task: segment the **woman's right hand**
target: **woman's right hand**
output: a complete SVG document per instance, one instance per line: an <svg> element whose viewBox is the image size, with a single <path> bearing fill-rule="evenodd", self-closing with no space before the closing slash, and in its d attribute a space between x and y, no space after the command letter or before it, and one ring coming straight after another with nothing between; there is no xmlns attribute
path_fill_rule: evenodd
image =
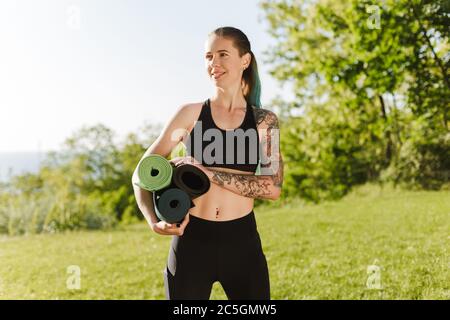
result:
<svg viewBox="0 0 450 320"><path fill-rule="evenodd" d="M187 213L182 222L178 227L176 223L168 223L164 221L159 221L156 223L151 223L151 229L155 232L162 235L175 235L182 236L184 232L184 230L186 226L189 222L189 213Z"/></svg>

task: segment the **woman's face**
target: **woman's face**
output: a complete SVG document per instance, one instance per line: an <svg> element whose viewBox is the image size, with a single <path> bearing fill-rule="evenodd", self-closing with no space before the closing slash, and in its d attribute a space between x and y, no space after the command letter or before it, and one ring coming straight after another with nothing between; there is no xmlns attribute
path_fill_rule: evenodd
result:
<svg viewBox="0 0 450 320"><path fill-rule="evenodd" d="M248 53L240 57L237 49L233 45L232 40L213 35L207 39L205 46L205 65L209 78L214 82L216 86L225 87L229 87L236 83L241 83L243 72L249 65L252 56Z"/></svg>

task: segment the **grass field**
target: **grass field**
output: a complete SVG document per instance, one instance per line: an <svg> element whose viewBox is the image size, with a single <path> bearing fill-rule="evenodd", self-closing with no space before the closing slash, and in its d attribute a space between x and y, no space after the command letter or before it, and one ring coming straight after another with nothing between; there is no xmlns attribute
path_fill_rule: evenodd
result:
<svg viewBox="0 0 450 320"><path fill-rule="evenodd" d="M283 208L257 208L255 212L264 250L268 260L271 283L272 299L450 299L450 264L449 253L450 231L450 191L419 192L383 189L373 186L364 186L357 189L340 201L323 203L319 205L306 205L299 201ZM144 224L138 224L111 231L74 232L62 234L36 235L0 238L0 299L164 299L162 271L165 265L171 237L156 235ZM373 263L380 268L381 289L369 288L366 284L368 277L367 269ZM81 273L80 289L68 289L66 283L69 276L68 267L72 265L79 266ZM210 299L227 299L219 283L215 283Z"/></svg>

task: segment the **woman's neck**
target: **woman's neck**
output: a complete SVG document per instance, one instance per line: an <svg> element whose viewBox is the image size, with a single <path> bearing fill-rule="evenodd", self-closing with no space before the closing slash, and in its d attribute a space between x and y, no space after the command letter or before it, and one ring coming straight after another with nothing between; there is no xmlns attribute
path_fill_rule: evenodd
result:
<svg viewBox="0 0 450 320"><path fill-rule="evenodd" d="M228 95L222 92L218 93L215 94L210 100L211 104L213 104L218 107L232 111L238 109L245 109L247 105L247 102L245 98L242 93L233 95Z"/></svg>

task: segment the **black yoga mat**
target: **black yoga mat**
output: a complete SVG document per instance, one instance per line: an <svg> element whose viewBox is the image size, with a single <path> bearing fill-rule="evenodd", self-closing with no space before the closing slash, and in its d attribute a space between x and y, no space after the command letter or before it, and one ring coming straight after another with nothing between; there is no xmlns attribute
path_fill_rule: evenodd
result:
<svg viewBox="0 0 450 320"><path fill-rule="evenodd" d="M210 186L210 182L208 177L202 170L195 166L190 164L183 164L173 168L172 182L175 186L184 191L189 195L192 200L204 194L209 190Z"/></svg>
<svg viewBox="0 0 450 320"><path fill-rule="evenodd" d="M210 187L210 182L206 174L200 169L193 165L187 164L180 165L176 167L174 164L171 164L173 169L172 179L170 185L162 189L153 192L153 200L156 214L159 220L165 221L169 223L176 223L181 222L189 211L189 209L195 206L192 200L206 193Z"/></svg>
<svg viewBox="0 0 450 320"><path fill-rule="evenodd" d="M176 188L166 188L166 189L157 191L153 193L153 198L155 206L155 212L158 218L169 223L178 223L182 221L186 215L193 204L188 194L184 191L180 189Z"/></svg>

